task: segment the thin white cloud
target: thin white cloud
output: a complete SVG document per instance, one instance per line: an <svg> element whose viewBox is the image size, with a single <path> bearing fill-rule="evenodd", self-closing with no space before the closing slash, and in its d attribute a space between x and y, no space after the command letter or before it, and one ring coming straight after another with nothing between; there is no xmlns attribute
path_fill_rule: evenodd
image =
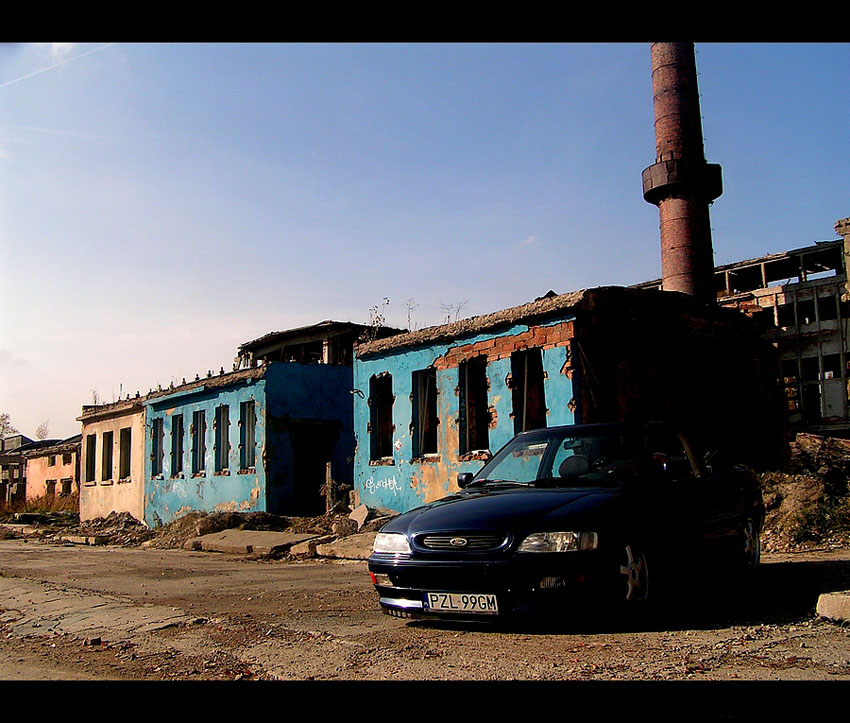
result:
<svg viewBox="0 0 850 723"><path fill-rule="evenodd" d="M6 87L21 81L40 74L62 65L69 63L110 47L115 43L110 43L91 50L76 56L59 60L46 67L4 83L0 84L0 88ZM60 52L69 50L73 48L74 44L51 44L51 55L54 59L62 56L57 54L57 48Z"/></svg>
<svg viewBox="0 0 850 723"><path fill-rule="evenodd" d="M537 236L534 235L530 235L520 242L520 246L526 247L529 246L537 244Z"/></svg>
<svg viewBox="0 0 850 723"><path fill-rule="evenodd" d="M88 134L76 132L33 126L25 126L10 124L6 124L5 127L14 129L27 131L50 135L57 135L96 140L108 140L110 136L105 136L93 134Z"/></svg>

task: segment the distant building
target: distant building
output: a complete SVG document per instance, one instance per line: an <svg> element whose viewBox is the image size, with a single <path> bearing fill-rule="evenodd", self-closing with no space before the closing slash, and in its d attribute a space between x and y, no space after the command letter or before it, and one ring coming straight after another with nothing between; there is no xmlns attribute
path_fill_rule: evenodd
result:
<svg viewBox="0 0 850 723"><path fill-rule="evenodd" d="M41 478L37 472L34 481L29 478L30 469L29 460L40 455L42 451L63 444L62 440L56 439L34 440L21 434L14 434L0 441L0 502L5 502L11 504L20 503L44 493L44 488Z"/></svg>
<svg viewBox="0 0 850 723"><path fill-rule="evenodd" d="M80 452L80 434L47 446L41 447L26 452L26 499L65 497L79 492Z"/></svg>
<svg viewBox="0 0 850 723"><path fill-rule="evenodd" d="M24 500L26 496L26 462L23 454L29 446L35 444L33 440L22 434L15 434L0 440L0 502L12 503Z"/></svg>

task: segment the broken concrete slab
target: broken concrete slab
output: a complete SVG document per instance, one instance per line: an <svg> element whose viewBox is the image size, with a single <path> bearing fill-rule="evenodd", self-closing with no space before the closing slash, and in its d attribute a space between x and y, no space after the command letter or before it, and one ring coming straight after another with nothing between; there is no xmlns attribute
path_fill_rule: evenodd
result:
<svg viewBox="0 0 850 723"><path fill-rule="evenodd" d="M111 641L128 639L138 633L148 632L183 623L190 619L182 612L170 607L151 605L138 605L128 600L115 596L20 578L0 578L0 623L4 623L9 632L18 636L66 634L86 638L101 637Z"/></svg>
<svg viewBox="0 0 850 723"><path fill-rule="evenodd" d="M825 593L819 596L816 611L818 615L834 620L842 621L846 621L850 620L850 591L843 591L839 592Z"/></svg>
<svg viewBox="0 0 850 723"><path fill-rule="evenodd" d="M326 543L316 545L316 552L318 556L337 559L366 560L370 555L377 532L355 534Z"/></svg>
<svg viewBox="0 0 850 723"><path fill-rule="evenodd" d="M101 536L66 535L59 538L60 541L74 544L89 545L93 546L96 545L103 545L108 544L109 540L107 537Z"/></svg>
<svg viewBox="0 0 850 723"><path fill-rule="evenodd" d="M0 523L0 528L5 529L11 532L27 536L35 534L39 531L37 526L29 525L31 524L15 523Z"/></svg>
<svg viewBox="0 0 850 723"><path fill-rule="evenodd" d="M361 504L351 512L348 518L357 524L358 531L364 525L368 518L371 510L365 505Z"/></svg>
<svg viewBox="0 0 850 723"><path fill-rule="evenodd" d="M229 529L205 535L191 539L184 545L185 549L221 552L233 554L253 554L266 555L288 551L293 546L317 536L313 534L299 534L286 532Z"/></svg>

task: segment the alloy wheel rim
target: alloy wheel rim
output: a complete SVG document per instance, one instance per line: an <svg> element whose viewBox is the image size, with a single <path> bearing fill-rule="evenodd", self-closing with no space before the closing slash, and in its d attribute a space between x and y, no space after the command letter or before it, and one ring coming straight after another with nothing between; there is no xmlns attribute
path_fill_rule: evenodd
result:
<svg viewBox="0 0 850 723"><path fill-rule="evenodd" d="M641 601L646 599L647 593L646 565L645 558L640 554L636 554L632 545L626 545L625 550L626 559L625 564L620 566L620 573L625 576L627 584L627 588L626 601Z"/></svg>

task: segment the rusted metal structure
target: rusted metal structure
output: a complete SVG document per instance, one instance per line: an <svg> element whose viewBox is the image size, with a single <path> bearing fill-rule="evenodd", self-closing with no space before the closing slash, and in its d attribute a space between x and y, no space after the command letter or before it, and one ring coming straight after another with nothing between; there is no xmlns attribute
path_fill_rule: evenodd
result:
<svg viewBox="0 0 850 723"><path fill-rule="evenodd" d="M653 43L651 47L656 146L656 162L642 172L644 200L659 207L663 287L667 291L678 291L692 295L708 303L715 301L713 252L708 207L723 191L720 165L707 163L705 159L693 43Z"/></svg>

